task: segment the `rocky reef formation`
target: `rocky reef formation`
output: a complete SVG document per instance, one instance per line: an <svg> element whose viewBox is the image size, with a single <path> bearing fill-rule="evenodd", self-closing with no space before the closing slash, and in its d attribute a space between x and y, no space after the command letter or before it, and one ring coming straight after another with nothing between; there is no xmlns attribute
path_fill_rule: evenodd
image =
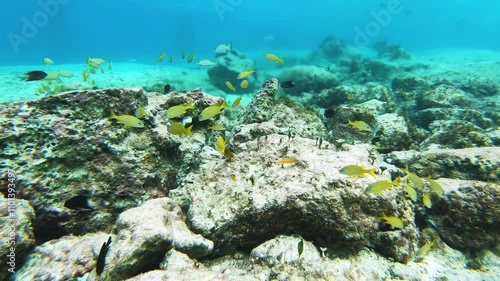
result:
<svg viewBox="0 0 500 281"><path fill-rule="evenodd" d="M226 85L226 81L231 82L235 87L239 85L242 80L238 80L237 77L242 71L255 69L255 65L254 62L239 51L235 49L231 49L223 53L216 53L217 67L212 67L207 70L211 83L218 88L226 92L231 92ZM244 78L248 80L248 88L238 88L238 93L251 93L255 88L255 81L258 74L257 72L252 75Z"/></svg>
<svg viewBox="0 0 500 281"><path fill-rule="evenodd" d="M204 108L221 102L220 98L210 96L197 89L183 93L174 91L166 95L145 92L139 89L117 89L69 92L36 101L2 104L0 113L2 166L16 171L20 188L17 200L26 200L27 210L22 222L25 249L18 258L27 260L18 273L22 280L88 278L92 280L148 280L164 278L199 280L210 278L223 280L314 279L334 280L405 278L451 278L457 273L479 278L498 273L499 258L486 251L479 261L447 247L483 251L498 244L498 174L500 159L498 148L430 150L426 152L391 151L395 149L405 150L414 144L415 131L404 117L394 112L394 98L384 86L370 87L357 96L360 105L336 106L334 121L285 97L277 97L279 80L271 79L266 81L246 108L226 109L227 114L214 118L222 123L228 118L227 131L219 133L207 129L215 120L199 121L197 117ZM381 194L366 193L369 184L399 176L405 179L406 174L401 170L407 163L411 172L423 177L429 175L444 187L444 195L431 194L431 208L422 199L430 190L429 182L416 189L417 198L410 199L404 186L395 186ZM191 101L196 107L178 120L193 125L193 137L179 137L168 133L165 109ZM107 119L112 108L117 113L131 114L140 106L145 106L144 128L127 127ZM65 200L83 192L100 202L100 208L88 211L76 211L64 207ZM378 168L377 176L350 177L339 171L348 164ZM95 268L100 247L111 235L112 241L103 272L98 277ZM380 124L380 133L372 131L363 136L345 124L348 120L363 120L374 129ZM214 146L218 135L225 137L227 148L234 152L234 157L224 157ZM401 218L402 228L393 228L379 220L383 214ZM490 264L488 273L463 268L467 259L483 266ZM374 138L392 154L380 155L369 143ZM436 243L427 256L418 256L419 248L432 241ZM470 245L466 243L478 229L482 237ZM276 164L279 159L292 159L291 164ZM439 264L432 270L425 272L427 263ZM338 135L350 140L336 143ZM28 211L32 205L37 216Z"/></svg>

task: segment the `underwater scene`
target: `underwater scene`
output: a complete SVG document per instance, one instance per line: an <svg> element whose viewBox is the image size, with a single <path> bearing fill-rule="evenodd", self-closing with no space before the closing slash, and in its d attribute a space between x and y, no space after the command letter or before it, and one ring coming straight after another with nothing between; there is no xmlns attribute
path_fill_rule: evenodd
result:
<svg viewBox="0 0 500 281"><path fill-rule="evenodd" d="M251 281L372 280L500 280L500 26L498 1L364 0L271 1L253 0L148 0L27 0L4 2L0 22L0 174L0 280L32 281L73 280L139 281L154 280L192 281L219 280Z"/></svg>

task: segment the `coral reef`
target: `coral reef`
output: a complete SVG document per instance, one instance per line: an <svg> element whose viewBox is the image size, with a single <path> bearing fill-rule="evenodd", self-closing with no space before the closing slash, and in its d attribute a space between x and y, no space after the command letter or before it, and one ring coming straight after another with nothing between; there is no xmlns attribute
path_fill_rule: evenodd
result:
<svg viewBox="0 0 500 281"><path fill-rule="evenodd" d="M325 76L305 78L301 83L324 82L320 87L307 90L324 95L321 102L333 111L333 117L325 118L315 109L304 106L287 97L277 97L279 85L278 79L267 79L245 108L228 108L215 120L227 126L226 132L209 131L214 120L199 121L198 116L208 106L221 104L223 99L207 95L198 88L187 92L172 91L168 94L148 93L139 89L116 89L68 92L38 100L0 105L0 139L2 166L17 171L22 189L17 200L28 207L18 221L23 227L20 260L27 260L19 271L20 280L89 278L107 280L148 280L152 278L200 280L209 278L222 280L303 279L344 280L406 278L453 278L455 273L475 278L485 278L498 273L499 259L488 252L484 255L493 267L489 273L464 268L464 255L447 246L479 252L498 243L500 214L497 197L500 160L499 148L435 149L439 146L459 147L492 145L489 137L496 120L462 108L477 100L449 82L433 85L427 80L388 80L392 74L382 73L380 78L394 83L393 92L383 85L338 86L336 76L325 70L315 69ZM394 186L381 194L367 193L367 186L379 181L408 178L399 168L406 166L421 177L430 176L443 186L444 194L431 193L432 206L425 205L422 197L430 188L429 183L416 189L417 199L409 200L405 186ZM165 113L168 108L191 101L195 108L175 120L193 124L193 137L180 138L169 133ZM139 106L145 106L144 128L127 127L107 119L111 110L123 114L132 114ZM65 200L84 192L100 202L97 210L77 211L64 207ZM110 235L112 240L104 271L98 278L94 269L99 248ZM340 172L346 165L360 165L378 170L375 176L351 177ZM445 113L432 115L424 122L410 117L442 109L456 110L455 120ZM217 136L223 136L226 148L234 152L234 157L223 156L214 143ZM383 215L395 216L403 222L402 228L393 228L380 220ZM428 255L415 259L419 248L431 241L437 241ZM350 126L348 121L363 121L369 128ZM407 108L413 112L396 112L396 108ZM296 66L289 71L303 71L304 67ZM418 97L415 103L403 97ZM289 158L289 164L276 163ZM426 149L420 153L409 148ZM40 243L34 248L34 237Z"/></svg>

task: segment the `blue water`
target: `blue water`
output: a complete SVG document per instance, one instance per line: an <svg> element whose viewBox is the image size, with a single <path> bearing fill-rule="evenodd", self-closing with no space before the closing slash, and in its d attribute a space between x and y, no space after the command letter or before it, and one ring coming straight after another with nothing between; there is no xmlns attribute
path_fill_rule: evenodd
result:
<svg viewBox="0 0 500 281"><path fill-rule="evenodd" d="M43 57L49 57L60 63L82 62L87 56L109 57L115 61L135 59L146 62L153 62L157 55L165 49L168 53L196 53L198 57L212 57L214 48L219 44L232 42L234 47L242 51L271 51L281 49L311 49L317 47L324 37L331 34L343 39L352 44L360 44L356 37L359 30L372 32L367 44L382 38L388 38L390 42L402 44L407 50L414 51L442 48L474 48L500 50L500 23L497 19L500 2L492 0L473 1L469 0L444 1L422 0L321 0L313 1L297 0L283 1L243 0L193 0L189 1L173 0L84 0L25 0L21 1L4 1L0 14L0 65L38 64ZM396 7L397 12L387 14L391 7Z"/></svg>

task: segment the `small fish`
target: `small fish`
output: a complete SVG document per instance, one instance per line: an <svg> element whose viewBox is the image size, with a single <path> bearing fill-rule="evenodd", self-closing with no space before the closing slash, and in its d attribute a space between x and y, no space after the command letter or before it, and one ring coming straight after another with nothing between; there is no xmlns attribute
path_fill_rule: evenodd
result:
<svg viewBox="0 0 500 281"><path fill-rule="evenodd" d="M171 64L173 61L173 56L170 56L169 61Z"/></svg>
<svg viewBox="0 0 500 281"><path fill-rule="evenodd" d="M206 108L200 113L199 117L199 121L202 121L210 119L222 113L222 108L218 105L213 105Z"/></svg>
<svg viewBox="0 0 500 281"><path fill-rule="evenodd" d="M304 245L303 241L304 243L303 239L300 239L297 245L299 257L300 257L303 252Z"/></svg>
<svg viewBox="0 0 500 281"><path fill-rule="evenodd" d="M223 155L224 155L225 148L226 144L224 138L222 136L218 136L216 141L215 145L218 151Z"/></svg>
<svg viewBox="0 0 500 281"><path fill-rule="evenodd" d="M105 62L105 60L101 58L96 58L88 57L87 60L87 64L93 64L98 66Z"/></svg>
<svg viewBox="0 0 500 281"><path fill-rule="evenodd" d="M431 208L432 207L432 203L430 197L430 196L432 192L430 192L426 193L423 197L423 203L427 208Z"/></svg>
<svg viewBox="0 0 500 281"><path fill-rule="evenodd" d="M429 242L423 245L417 252L417 257L420 257L426 255L427 253L434 244L436 242L437 238L436 238L431 242Z"/></svg>
<svg viewBox="0 0 500 281"><path fill-rule="evenodd" d="M391 225L392 228L397 228L401 229L403 227L403 223L402 220L397 217L393 216L386 216L383 212L383 216L379 218L385 221L385 223Z"/></svg>
<svg viewBox="0 0 500 281"><path fill-rule="evenodd" d="M99 67L99 64L98 64L94 62L89 62L87 63L90 67L95 68Z"/></svg>
<svg viewBox="0 0 500 281"><path fill-rule="evenodd" d="M417 194L415 190L411 185L406 182L402 184L405 186L405 189L408 194L408 195L412 201L416 202L417 200Z"/></svg>
<svg viewBox="0 0 500 281"><path fill-rule="evenodd" d="M235 92L236 90L235 88L230 81L226 81L225 83L228 88L232 91Z"/></svg>
<svg viewBox="0 0 500 281"><path fill-rule="evenodd" d="M203 59L205 60L201 60L196 63L198 66L210 68L211 67L217 67L218 65L218 63L213 62L207 59Z"/></svg>
<svg viewBox="0 0 500 281"><path fill-rule="evenodd" d="M353 165L348 165L350 166L346 166L340 169L340 173L351 177L360 176L364 176L364 174L369 174L375 177L375 174L376 168L371 169L367 169L363 166Z"/></svg>
<svg viewBox="0 0 500 281"><path fill-rule="evenodd" d="M407 164L405 169L402 170L407 174L409 180L413 183L415 187L419 188L423 188L425 184L423 180L417 175L413 173L409 172L408 166Z"/></svg>
<svg viewBox="0 0 500 281"><path fill-rule="evenodd" d="M46 57L46 58L43 59L43 64L46 65L50 65L54 64L54 63L52 59Z"/></svg>
<svg viewBox="0 0 500 281"><path fill-rule="evenodd" d="M112 109L111 112L111 114L109 118L110 120L112 119L116 119L118 124L123 124L130 127L141 128L145 127L144 126L144 123L136 117L131 115L115 115L115 114Z"/></svg>
<svg viewBox="0 0 500 281"><path fill-rule="evenodd" d="M145 115L145 107L143 106L141 106L137 108L135 112L135 117L139 118L140 119L144 117Z"/></svg>
<svg viewBox="0 0 500 281"><path fill-rule="evenodd" d="M368 124L363 121L357 121L351 122L353 121L348 120L348 125L349 125L353 128L359 131L372 131Z"/></svg>
<svg viewBox="0 0 500 281"><path fill-rule="evenodd" d="M195 56L194 54L193 54L189 56L187 60L188 63L190 63L194 60Z"/></svg>
<svg viewBox="0 0 500 281"><path fill-rule="evenodd" d="M89 73L90 74L88 70L83 70L82 73L82 79L83 81L87 81L89 77Z"/></svg>
<svg viewBox="0 0 500 281"><path fill-rule="evenodd" d="M378 181L369 185L365 192L370 193L383 194L384 191L392 189L392 186L399 186L400 184L400 179L398 176L396 179L392 181L386 180Z"/></svg>
<svg viewBox="0 0 500 281"><path fill-rule="evenodd" d="M239 97L235 99L236 100L232 103L232 107L235 108L239 106L242 99L242 96L239 96Z"/></svg>
<svg viewBox="0 0 500 281"><path fill-rule="evenodd" d="M429 181L429 186L434 192L440 196L444 195L445 193L445 192L442 186L437 182L431 179L430 176L427 179L428 183Z"/></svg>
<svg viewBox="0 0 500 281"><path fill-rule="evenodd" d="M265 57L266 59L277 63L281 63L284 64L284 62L285 58L281 58L273 54L268 53L268 54L265 55Z"/></svg>
<svg viewBox="0 0 500 281"><path fill-rule="evenodd" d="M210 119L222 113L222 110L229 107L226 103L225 99L224 99L221 105L215 105L209 106L202 111L199 116L199 121L202 121Z"/></svg>
<svg viewBox="0 0 500 281"><path fill-rule="evenodd" d="M327 66L325 70L328 71L332 70L331 69L330 66Z"/></svg>
<svg viewBox="0 0 500 281"><path fill-rule="evenodd" d="M101 64L100 71L102 73L104 73L104 69L102 65Z"/></svg>
<svg viewBox="0 0 500 281"><path fill-rule="evenodd" d="M105 62L103 59L99 58L94 58L88 57L86 63L92 68L98 68L101 64Z"/></svg>
<svg viewBox="0 0 500 281"><path fill-rule="evenodd" d="M352 94L348 94L347 97L348 100L350 100L354 99L354 95Z"/></svg>
<svg viewBox="0 0 500 281"><path fill-rule="evenodd" d="M94 74L96 74L96 70L94 68L90 68L89 71L89 73Z"/></svg>
<svg viewBox="0 0 500 281"><path fill-rule="evenodd" d="M216 47L215 52L217 55L221 55L226 53L230 51L231 50L231 46L229 45L223 44L221 44Z"/></svg>
<svg viewBox="0 0 500 281"><path fill-rule="evenodd" d="M186 136L184 135L190 135L188 136L192 137L192 133L191 131L193 126L192 125L186 128L184 124L177 122L171 122L169 126L167 127L167 131L172 134L175 135L182 137Z"/></svg>
<svg viewBox="0 0 500 281"><path fill-rule="evenodd" d="M276 161L276 164L284 165L285 164L295 164L299 162L299 160L295 158L284 158L282 159L278 159L280 160Z"/></svg>
<svg viewBox="0 0 500 281"><path fill-rule="evenodd" d="M171 119L180 116L184 114L189 110L195 109L195 106L193 106L192 101L193 100L188 100L190 101L186 104L184 104L173 106L167 109L166 113L166 117L169 119Z"/></svg>
<svg viewBox="0 0 500 281"><path fill-rule="evenodd" d="M182 60L183 59L186 57L186 53L184 51L181 56Z"/></svg>
<svg viewBox="0 0 500 281"><path fill-rule="evenodd" d="M164 87L164 94L165 94L169 93L171 89L171 85L170 84L166 84Z"/></svg>
<svg viewBox="0 0 500 281"><path fill-rule="evenodd" d="M248 88L249 85L248 80L244 79L246 80L244 80L240 83L240 87L244 89Z"/></svg>
<svg viewBox="0 0 500 281"><path fill-rule="evenodd" d="M107 66L108 70L112 70L112 64L111 60L108 64L108 68Z"/></svg>
<svg viewBox="0 0 500 281"><path fill-rule="evenodd" d="M240 73L237 77L237 79L243 79L249 76L256 71L254 70L256 69L253 69L249 70L245 70Z"/></svg>
<svg viewBox="0 0 500 281"><path fill-rule="evenodd" d="M64 203L64 207L71 209L78 210L93 210L97 209L97 205L92 199L92 197L83 195L78 195L71 198Z"/></svg>
<svg viewBox="0 0 500 281"><path fill-rule="evenodd" d="M229 176L232 181L237 181L237 177L233 174L232 174Z"/></svg>
<svg viewBox="0 0 500 281"><path fill-rule="evenodd" d="M326 109L324 113L325 118L334 118L332 117L336 114L335 113L334 109Z"/></svg>
<svg viewBox="0 0 500 281"><path fill-rule="evenodd" d="M209 127L209 129L216 131L221 131L225 130L224 125L219 123L218 123L214 125Z"/></svg>
<svg viewBox="0 0 500 281"><path fill-rule="evenodd" d="M71 77L72 75L72 73L70 71L66 70L59 70L61 71L57 71L58 76L63 77Z"/></svg>
<svg viewBox="0 0 500 281"><path fill-rule="evenodd" d="M282 88L291 88L295 86L295 82L291 80L290 80L283 82L281 85Z"/></svg>
<svg viewBox="0 0 500 281"><path fill-rule="evenodd" d="M59 74L56 72L49 72L45 78L43 79L46 80L55 80L59 78Z"/></svg>
<svg viewBox="0 0 500 281"><path fill-rule="evenodd" d="M106 261L106 256L109 249L110 245L112 241L112 237L110 236L107 242L104 242L101 248L97 259L96 268L96 272L99 276L103 271L105 266Z"/></svg>
<svg viewBox="0 0 500 281"><path fill-rule="evenodd" d="M158 56L157 61L160 62L164 60L166 56L166 52L164 51Z"/></svg>
<svg viewBox="0 0 500 281"><path fill-rule="evenodd" d="M46 72L42 71L31 71L24 74L24 80L27 81L34 81L41 80L47 77L48 74Z"/></svg>
<svg viewBox="0 0 500 281"><path fill-rule="evenodd" d="M229 150L227 146L224 149L224 157L229 158L227 159L232 159L234 157L234 153Z"/></svg>

